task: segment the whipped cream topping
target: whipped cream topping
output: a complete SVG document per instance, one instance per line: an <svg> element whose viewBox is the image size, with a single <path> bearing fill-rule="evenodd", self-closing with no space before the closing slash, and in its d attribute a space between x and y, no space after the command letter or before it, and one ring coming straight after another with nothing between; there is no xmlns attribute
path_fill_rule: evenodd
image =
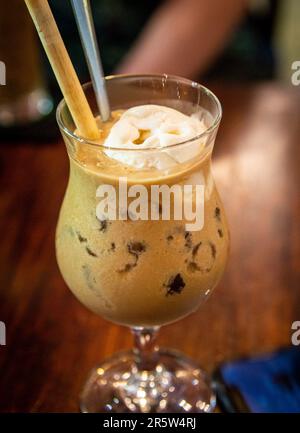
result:
<svg viewBox="0 0 300 433"><path fill-rule="evenodd" d="M111 147L104 152L110 157L129 166L139 169L155 168L160 170L169 168L177 164L186 162L194 157L201 152L205 144L204 140L197 140L183 145L168 148L168 146L187 141L204 132L207 128L204 122L197 117L197 115L188 116L174 109L163 106L150 104L133 107L124 112L119 119L112 127L109 134L104 142L104 146ZM114 147L119 150L113 150ZM124 153L121 149L124 148Z"/></svg>

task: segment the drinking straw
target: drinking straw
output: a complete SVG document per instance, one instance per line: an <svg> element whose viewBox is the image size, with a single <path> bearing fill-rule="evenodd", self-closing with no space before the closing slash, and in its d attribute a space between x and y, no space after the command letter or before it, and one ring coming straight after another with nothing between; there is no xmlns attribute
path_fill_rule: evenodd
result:
<svg viewBox="0 0 300 433"><path fill-rule="evenodd" d="M105 81L101 59L99 52L91 10L90 4L90 0L71 0L72 4L84 51L91 77L99 111L103 122L107 121L110 117L110 111L109 102L106 89Z"/></svg>
<svg viewBox="0 0 300 433"><path fill-rule="evenodd" d="M47 0L24 0L32 18L48 58L74 122L81 136L93 140L99 138L100 134L96 121L93 115L73 66L55 21Z"/></svg>

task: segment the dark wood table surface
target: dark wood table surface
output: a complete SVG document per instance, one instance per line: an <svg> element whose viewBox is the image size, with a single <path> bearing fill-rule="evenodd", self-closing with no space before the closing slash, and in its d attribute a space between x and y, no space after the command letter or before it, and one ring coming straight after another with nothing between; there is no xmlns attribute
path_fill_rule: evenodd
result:
<svg viewBox="0 0 300 433"><path fill-rule="evenodd" d="M274 82L250 86L212 86L223 103L224 115L214 153L214 171L216 180L226 208L231 230L231 256L224 278L206 304L195 314L161 330L159 343L178 349L195 359L210 372L222 361L265 352L291 344L291 322L300 319L300 244L299 233L300 211L299 189L300 181L300 89L281 86ZM132 342L129 330L107 322L88 311L78 302L65 285L56 265L54 250L54 233L59 209L68 178L68 160L62 140L51 144L31 145L0 144L0 320L7 324L7 346L0 346L0 411L47 412L78 412L78 395L89 370L104 358L119 350L130 347Z"/></svg>

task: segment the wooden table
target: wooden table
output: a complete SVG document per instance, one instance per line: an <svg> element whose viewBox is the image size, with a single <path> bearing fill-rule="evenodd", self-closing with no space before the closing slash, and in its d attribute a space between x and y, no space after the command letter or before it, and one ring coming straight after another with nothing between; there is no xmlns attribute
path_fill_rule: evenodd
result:
<svg viewBox="0 0 300 433"><path fill-rule="evenodd" d="M214 173L228 214L232 237L231 258L224 278L209 300L197 313L162 330L158 342L180 350L194 358L210 372L222 361L272 350L291 343L291 322L300 319L300 297L299 282L300 260L299 225L300 215L299 187L300 179L300 89L282 87L272 83L246 87L228 86L213 86L224 106L224 116L214 153ZM109 323L87 311L74 297L63 282L56 265L54 251L54 232L59 208L67 182L68 162L63 142L46 145L0 145L0 183L1 187L0 208L0 320L7 324L7 346L0 346L0 411L49 412L72 412L78 410L78 394L89 370L101 360L114 352L132 346L131 335L126 329Z"/></svg>

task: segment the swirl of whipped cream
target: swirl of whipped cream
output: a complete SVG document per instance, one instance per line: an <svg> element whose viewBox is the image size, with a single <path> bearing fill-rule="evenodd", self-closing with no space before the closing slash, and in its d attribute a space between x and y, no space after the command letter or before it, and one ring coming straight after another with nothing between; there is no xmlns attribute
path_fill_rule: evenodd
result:
<svg viewBox="0 0 300 433"><path fill-rule="evenodd" d="M133 107L124 112L119 119L112 127L109 134L104 142L104 146L111 148L104 151L106 155L122 163L137 169L144 169L155 168L160 170L169 168L177 164L186 162L200 153L204 146L204 142L199 140L188 143L178 147L168 148L168 146L190 140L196 136L204 132L207 128L204 122L195 116L188 116L174 109L163 106L150 104ZM113 150L114 147L119 149ZM124 148L124 153L121 149Z"/></svg>

